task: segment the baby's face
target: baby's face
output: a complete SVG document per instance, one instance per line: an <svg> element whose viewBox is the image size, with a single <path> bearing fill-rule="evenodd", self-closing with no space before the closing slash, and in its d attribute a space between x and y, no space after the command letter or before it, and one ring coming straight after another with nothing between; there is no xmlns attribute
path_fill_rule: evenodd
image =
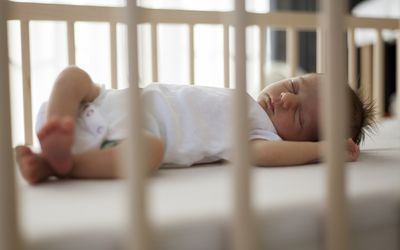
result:
<svg viewBox="0 0 400 250"><path fill-rule="evenodd" d="M307 75L305 76L282 80L268 85L260 94L257 100L260 106L265 110L272 122L278 134L282 139L292 141L314 141L318 139L318 87L319 77L315 75Z"/></svg>

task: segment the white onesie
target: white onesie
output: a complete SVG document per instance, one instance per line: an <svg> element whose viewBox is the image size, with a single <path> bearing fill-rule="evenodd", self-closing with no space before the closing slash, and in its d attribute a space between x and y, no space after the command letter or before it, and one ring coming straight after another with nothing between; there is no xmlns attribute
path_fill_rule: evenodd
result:
<svg viewBox="0 0 400 250"><path fill-rule="evenodd" d="M195 164L215 161L223 159L231 159L230 152L233 143L232 138L232 123L231 115L233 89L194 86L188 85L150 84L141 90L141 94L145 124L145 129L163 140L165 147L163 165L180 165L187 166ZM103 89L100 95L91 103L82 106L78 117L73 152L81 152L102 147L109 142L123 140L127 133L125 123L127 115L124 108L127 104L127 90L107 90ZM248 96L249 135L249 139L281 140L268 116L255 100ZM46 109L45 103L39 112L37 130L43 125Z"/></svg>

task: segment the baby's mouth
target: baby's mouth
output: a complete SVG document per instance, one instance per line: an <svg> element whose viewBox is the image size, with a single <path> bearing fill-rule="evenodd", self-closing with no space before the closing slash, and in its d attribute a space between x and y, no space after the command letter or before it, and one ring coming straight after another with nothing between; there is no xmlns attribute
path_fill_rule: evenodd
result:
<svg viewBox="0 0 400 250"><path fill-rule="evenodd" d="M270 96L268 93L266 94L268 98L267 103L267 105L268 109L272 111L272 115L273 114L275 113L275 109Z"/></svg>

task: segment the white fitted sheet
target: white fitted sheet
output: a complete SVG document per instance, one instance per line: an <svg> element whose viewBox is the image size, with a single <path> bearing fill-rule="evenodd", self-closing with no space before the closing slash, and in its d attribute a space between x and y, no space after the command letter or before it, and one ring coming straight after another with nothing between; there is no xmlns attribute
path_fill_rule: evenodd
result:
<svg viewBox="0 0 400 250"><path fill-rule="evenodd" d="M22 232L27 244L27 249L123 249L122 243L126 210L123 180L71 180L51 182L33 187L19 181ZM229 164L217 164L180 169L161 170L158 174L150 179L148 188L149 200L148 209L154 234L152 239L155 249L210 249L230 249L229 234L230 214L232 207L232 198ZM258 239L263 249L287 250L292 249L323 249L325 168L324 163L297 167L267 168L252 168L252 197L256 218ZM383 249L387 250L399 249L400 219L400 120L390 120L382 123L379 134L368 140L363 148L359 161L347 165L347 187L351 201L350 212L354 249Z"/></svg>

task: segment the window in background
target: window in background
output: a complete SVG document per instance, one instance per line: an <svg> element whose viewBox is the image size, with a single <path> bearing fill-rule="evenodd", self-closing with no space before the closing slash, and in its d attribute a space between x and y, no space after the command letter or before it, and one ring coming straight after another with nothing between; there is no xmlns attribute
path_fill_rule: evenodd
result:
<svg viewBox="0 0 400 250"><path fill-rule="evenodd" d="M103 85L108 88L111 88L110 56L110 35L108 23L100 23L78 22L75 25L76 36L75 34L76 58L76 64L86 70L89 74L94 82Z"/></svg>
<svg viewBox="0 0 400 250"><path fill-rule="evenodd" d="M126 4L126 0L12 0L10 1L17 2L26 2L37 3L56 4L77 5L101 6L123 6Z"/></svg>
<svg viewBox="0 0 400 250"><path fill-rule="evenodd" d="M189 55L188 57L189 46L188 29L187 25L162 24L158 26L157 32L158 34L158 41L157 45L158 51L158 64L159 82L166 83L181 83L179 84L189 83Z"/></svg>
<svg viewBox="0 0 400 250"><path fill-rule="evenodd" d="M216 1L214 0L200 0L202 1L196 0L139 0L138 3L140 6L148 8L165 9L173 9L192 10L196 10L219 11L229 11L233 9L233 0L220 0Z"/></svg>
<svg viewBox="0 0 400 250"><path fill-rule="evenodd" d="M195 76L194 83L198 85L202 85L224 87L224 71L223 44L223 29L222 25L196 25L194 28L194 50Z"/></svg>
<svg viewBox="0 0 400 250"><path fill-rule="evenodd" d="M54 81L58 74L67 64L68 59L67 56L67 49L66 26L64 22L32 21L30 24L30 33L31 63L31 83L33 119L34 130L35 129L36 115L38 113L41 103L48 98Z"/></svg>
<svg viewBox="0 0 400 250"><path fill-rule="evenodd" d="M8 21L8 40L9 58L10 80L10 98L12 102L11 108L12 132L12 136L14 145L24 143L24 127L23 104L22 102L23 98L22 82L21 51L21 45L20 26L18 21Z"/></svg>

